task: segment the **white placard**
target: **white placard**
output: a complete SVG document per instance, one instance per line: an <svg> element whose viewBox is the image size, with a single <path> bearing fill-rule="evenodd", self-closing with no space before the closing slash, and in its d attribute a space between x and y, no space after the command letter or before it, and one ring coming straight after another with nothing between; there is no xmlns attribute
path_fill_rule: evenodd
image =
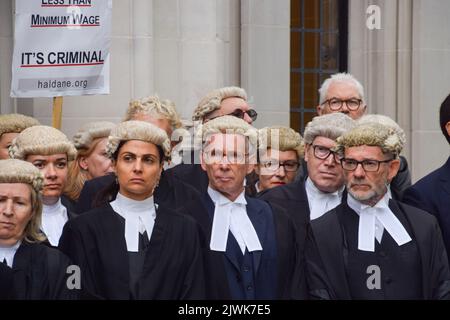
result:
<svg viewBox="0 0 450 320"><path fill-rule="evenodd" d="M95 94L109 94L109 55L111 26L112 0L16 0L14 47L12 70L11 97L48 97Z"/></svg>

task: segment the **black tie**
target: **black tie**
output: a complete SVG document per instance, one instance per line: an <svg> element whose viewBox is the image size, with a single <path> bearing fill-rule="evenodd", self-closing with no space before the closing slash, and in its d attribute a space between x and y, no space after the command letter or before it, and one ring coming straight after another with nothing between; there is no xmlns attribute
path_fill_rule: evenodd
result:
<svg viewBox="0 0 450 320"><path fill-rule="evenodd" d="M7 261L6 258L4 258L2 263L6 265L7 265Z"/></svg>
<svg viewBox="0 0 450 320"><path fill-rule="evenodd" d="M139 233L139 251L144 251L147 247L149 245L149 241L147 233L147 231L146 230L143 234Z"/></svg>

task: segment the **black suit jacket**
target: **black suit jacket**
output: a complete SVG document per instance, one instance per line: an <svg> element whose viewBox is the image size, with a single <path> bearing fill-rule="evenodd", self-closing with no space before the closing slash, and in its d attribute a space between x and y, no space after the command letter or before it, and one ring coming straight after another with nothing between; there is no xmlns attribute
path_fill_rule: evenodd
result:
<svg viewBox="0 0 450 320"><path fill-rule="evenodd" d="M71 290L67 287L67 279L69 275L67 272L71 262L68 257L56 249L37 243L29 243L23 240L14 257L13 268L13 299L26 300L56 300L77 299L79 296L79 290L75 289Z"/></svg>
<svg viewBox="0 0 450 320"><path fill-rule="evenodd" d="M446 163L441 167L421 179L412 186L406 190L403 200L406 203L430 213L436 217L439 223L443 235L443 239L448 253L450 252L450 156Z"/></svg>
<svg viewBox="0 0 450 320"><path fill-rule="evenodd" d="M305 250L306 266L309 293L312 298L321 299L351 299L345 268L345 260L347 256L345 252L346 240L339 217L348 213L350 209L345 201L337 207L317 219L311 221ZM423 299L448 299L450 295L450 272L446 254L438 224L434 217L421 210L391 199L388 206L395 214L401 210L408 221L413 232L412 237L416 242L421 260L423 295Z"/></svg>
<svg viewBox="0 0 450 320"><path fill-rule="evenodd" d="M289 184L265 190L257 194L257 198L268 202L272 205L276 205L285 209L285 211L295 223L297 234L297 240L299 245L299 249L303 251L307 233L307 229L310 219L310 211L305 186L305 180L300 180Z"/></svg>
<svg viewBox="0 0 450 320"><path fill-rule="evenodd" d="M111 299L125 300L130 299L130 284L128 252L125 237L125 221L109 204L80 215L66 224L59 244L60 250L67 254L81 269L82 278L82 288L84 296L97 299ZM196 224L191 217L181 215L169 209L163 205L159 205L148 249L145 254L144 264L138 282L137 299L157 299L168 300L191 299L205 299L203 266L199 242L199 232Z"/></svg>
<svg viewBox="0 0 450 320"><path fill-rule="evenodd" d="M266 203L259 200L246 197L247 205L247 210L253 211L249 216L258 217L251 221L256 221L259 225L254 228L262 233L266 224L264 221L269 217L273 217L275 227L276 245L277 251L277 258L278 288L276 288L276 295L277 299L304 299L306 296L306 286L303 266L304 268L303 260L298 249L295 227L291 219L277 207L272 214L272 208ZM223 260L224 253L210 250L210 243L214 205L208 194L205 194L203 199L198 199L193 201L187 205L183 212L193 217L200 226L201 231L201 242L205 265L205 274L207 285L208 299L230 299L231 295L227 280L227 276ZM258 233L263 250L257 259L259 265L269 263L270 257L266 256L264 249L265 245L269 245L264 243L265 237ZM263 272L258 272L255 283L264 281L265 275Z"/></svg>

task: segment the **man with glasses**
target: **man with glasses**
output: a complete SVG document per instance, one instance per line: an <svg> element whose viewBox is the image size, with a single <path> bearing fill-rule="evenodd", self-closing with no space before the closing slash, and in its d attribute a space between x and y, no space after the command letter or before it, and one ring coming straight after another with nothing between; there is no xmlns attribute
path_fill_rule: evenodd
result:
<svg viewBox="0 0 450 320"><path fill-rule="evenodd" d="M193 217L201 227L204 250L205 269L207 280L207 299L235 299L283 299L302 298L305 291L303 271L299 259L294 223L288 216L279 212L275 213L270 205L263 201L246 196L243 183L246 175L253 170L253 159L256 154L257 130L241 119L231 116L223 116L207 122L202 128L202 138L201 167L207 174L209 181L206 192L200 198L185 205L185 213Z"/></svg>
<svg viewBox="0 0 450 320"><path fill-rule="evenodd" d="M338 73L325 80L319 90L319 104L317 107L317 113L320 115L337 112L343 113L351 117L352 119L357 120L366 112L367 106L364 99L364 91L363 87L359 81L351 75L346 73Z"/></svg>
<svg viewBox="0 0 450 320"><path fill-rule="evenodd" d="M204 123L220 116L229 115L237 117L242 119L251 125L257 118L257 112L251 108L247 101L247 95L244 89L237 87L224 87L222 88L216 89L210 92L204 97L200 101L194 112L192 119L194 121L199 121Z"/></svg>
<svg viewBox="0 0 450 320"><path fill-rule="evenodd" d="M257 118L257 112L251 108L247 101L247 94L243 88L231 86L215 89L207 94L201 99L194 111L192 119L196 124L200 126L212 120L222 116L229 115L241 119L251 125ZM208 185L208 178L206 174L201 168L199 164L199 146L193 146L192 150L185 150L188 152L182 157L185 159L184 163L172 168L175 175L181 180L191 185L201 193L205 193Z"/></svg>
<svg viewBox="0 0 450 320"><path fill-rule="evenodd" d="M304 149L302 136L290 128L282 126L264 127L258 131L258 163L255 168L253 179L251 183L247 182L247 194L253 196L262 191L293 182L300 165L300 162L303 158Z"/></svg>
<svg viewBox="0 0 450 320"><path fill-rule="evenodd" d="M366 112L367 108L364 95L364 89L362 85L353 75L346 73L336 73L324 81L319 90L319 104L317 107L317 113L321 115L338 112L343 113L358 121ZM406 158L400 157L401 164L397 175L393 180L391 184L391 189L395 198L401 200L403 193L411 184L411 176Z"/></svg>
<svg viewBox="0 0 450 320"><path fill-rule="evenodd" d="M398 171L400 164L398 157L403 147L403 143L396 133L386 126L376 123L368 123L358 126L337 139L337 147L334 149L339 155L344 174L348 198L339 205L311 222L305 250L307 277L310 297L318 299L389 299L448 299L450 295L450 273L445 249L436 219L422 210L406 205L390 198L386 188Z"/></svg>
<svg viewBox="0 0 450 320"><path fill-rule="evenodd" d="M305 154L305 158L308 172L308 176L306 180L299 180L285 186L277 187L260 193L259 198L273 204L277 204L287 208L287 212L293 219L297 226L300 246L303 246L306 236L307 226L310 220L317 218L340 203L343 195L344 185L344 180L343 171L338 158L332 150L336 145L336 139L346 132L350 130L355 126L355 122L349 117L341 113L334 113L316 117L306 126L304 134Z"/></svg>

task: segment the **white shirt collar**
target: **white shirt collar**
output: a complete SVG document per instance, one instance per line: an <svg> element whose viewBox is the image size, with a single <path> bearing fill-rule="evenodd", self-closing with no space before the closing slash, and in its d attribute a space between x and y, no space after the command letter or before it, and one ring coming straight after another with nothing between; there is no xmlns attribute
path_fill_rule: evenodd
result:
<svg viewBox="0 0 450 320"><path fill-rule="evenodd" d="M22 242L22 241L19 240L17 243L11 246L0 246L0 263L2 263L6 258L7 265L11 268L13 267L13 263L15 254L20 246Z"/></svg>
<svg viewBox="0 0 450 320"><path fill-rule="evenodd" d="M139 248L139 233L143 234L146 230L149 241L150 240L153 229L156 216L156 212L157 206L154 202L153 196L141 201L131 199L124 196L119 192L115 200L110 203L112 209L125 219L125 238L127 246L127 250L131 252L138 252Z"/></svg>
<svg viewBox="0 0 450 320"><path fill-rule="evenodd" d="M355 211L359 216L358 239L358 250L375 252L375 238L380 244L384 229L386 229L399 246L409 242L412 240L404 227L394 213L390 210L389 205L390 194L387 192L373 207L363 204L348 194L347 201L349 207Z"/></svg>
<svg viewBox="0 0 450 320"><path fill-rule="evenodd" d="M310 219L313 220L318 218L328 211L333 209L341 203L343 191L345 187L344 185L338 190L332 193L326 193L321 191L317 188L309 177L308 177L306 181L305 186L306 191L309 205L310 209Z"/></svg>
<svg viewBox="0 0 450 320"><path fill-rule="evenodd" d="M54 246L58 246L59 240L61 236L65 223L68 221L67 210L61 203L61 197L55 204L51 205L43 205L42 218L42 223L41 227L51 245Z"/></svg>
<svg viewBox="0 0 450 320"><path fill-rule="evenodd" d="M243 255L247 247L249 252L256 251L261 251L262 247L255 229L247 214L246 207L245 190L237 197L235 201L230 200L217 191L208 186L208 193L215 205L210 244L210 250L225 252L228 238L229 230L232 233L238 243Z"/></svg>

